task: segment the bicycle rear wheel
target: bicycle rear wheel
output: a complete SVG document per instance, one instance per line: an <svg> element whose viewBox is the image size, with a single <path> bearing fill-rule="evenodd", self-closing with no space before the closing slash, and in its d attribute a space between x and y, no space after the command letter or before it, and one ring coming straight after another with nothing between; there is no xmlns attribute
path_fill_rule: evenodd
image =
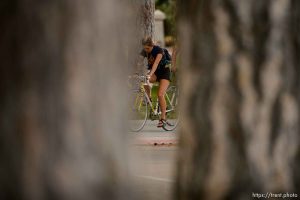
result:
<svg viewBox="0 0 300 200"><path fill-rule="evenodd" d="M145 125L147 119L148 113L148 105L146 99L145 94L139 90L131 90L129 96L129 119L128 124L131 131L137 132L141 130L142 130Z"/></svg>
<svg viewBox="0 0 300 200"><path fill-rule="evenodd" d="M167 90L165 96L166 101L167 105L166 118L167 116L167 123L164 124L163 129L167 131L171 131L176 129L178 125L179 121L179 92L178 87L174 86L170 86Z"/></svg>

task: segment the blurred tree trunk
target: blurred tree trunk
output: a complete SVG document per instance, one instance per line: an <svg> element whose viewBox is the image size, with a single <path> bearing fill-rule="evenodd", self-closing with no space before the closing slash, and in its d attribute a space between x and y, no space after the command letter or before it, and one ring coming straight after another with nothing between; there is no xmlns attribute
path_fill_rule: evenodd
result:
<svg viewBox="0 0 300 200"><path fill-rule="evenodd" d="M18 200L67 199L73 200L82 199L94 200L105 199L132 199L127 173L126 134L125 127L127 120L126 110L124 74L127 74L126 47L131 48L129 42L132 18L129 14L127 1L116 1L46 0L42 1L32 0L2 0L0 7L1 16L0 21L0 56L1 60L0 79L0 199Z"/></svg>
<svg viewBox="0 0 300 200"><path fill-rule="evenodd" d="M182 102L183 122L180 133L180 146L176 196L176 199L251 199L255 193L264 192L287 192L300 194L300 150L299 145L300 103L300 2L296 0L280 0L264 1L256 0L246 1L224 0L178 0L179 27L182 58Z"/></svg>

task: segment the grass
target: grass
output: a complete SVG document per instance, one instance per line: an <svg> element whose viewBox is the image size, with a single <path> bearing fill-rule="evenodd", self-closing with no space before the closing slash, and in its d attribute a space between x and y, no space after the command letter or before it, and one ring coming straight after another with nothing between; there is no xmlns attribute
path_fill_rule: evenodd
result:
<svg viewBox="0 0 300 200"><path fill-rule="evenodd" d="M151 97L152 95L152 100L155 106L156 100L157 102L157 97L158 85L154 84L156 85L153 85L152 90ZM177 114L179 113L176 113L172 111L173 112L167 113L167 117L170 119L173 119L178 117Z"/></svg>

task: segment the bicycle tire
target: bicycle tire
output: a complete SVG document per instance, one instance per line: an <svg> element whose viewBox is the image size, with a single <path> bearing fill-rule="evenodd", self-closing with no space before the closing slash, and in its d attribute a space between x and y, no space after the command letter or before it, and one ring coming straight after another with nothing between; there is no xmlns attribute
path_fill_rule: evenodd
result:
<svg viewBox="0 0 300 200"><path fill-rule="evenodd" d="M172 131L176 129L179 123L179 118L180 114L179 109L179 91L178 87L173 85L174 86L170 86L167 90L165 96L167 104L167 110L166 114L167 118L167 122L163 125L163 129L167 131Z"/></svg>
<svg viewBox="0 0 300 200"><path fill-rule="evenodd" d="M130 131L134 132L138 132L142 130L144 127L146 123L148 116L148 104L144 93L138 90L132 90L129 94L129 117L128 124Z"/></svg>

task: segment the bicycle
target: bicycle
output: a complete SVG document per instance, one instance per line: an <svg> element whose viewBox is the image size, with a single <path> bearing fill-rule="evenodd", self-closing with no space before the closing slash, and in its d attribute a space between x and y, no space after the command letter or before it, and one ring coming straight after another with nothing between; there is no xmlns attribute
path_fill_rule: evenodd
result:
<svg viewBox="0 0 300 200"><path fill-rule="evenodd" d="M129 102L129 127L131 131L137 132L143 129L148 119L154 120L160 118L161 112L159 105L158 98L156 98L156 101L151 101L150 98L146 92L144 86L146 85L151 86L146 76L142 75L129 76L129 98L128 96ZM167 107L166 111L167 121L163 126L163 130L170 131L176 129L179 121L179 91L177 85L170 85L167 90L165 96Z"/></svg>

